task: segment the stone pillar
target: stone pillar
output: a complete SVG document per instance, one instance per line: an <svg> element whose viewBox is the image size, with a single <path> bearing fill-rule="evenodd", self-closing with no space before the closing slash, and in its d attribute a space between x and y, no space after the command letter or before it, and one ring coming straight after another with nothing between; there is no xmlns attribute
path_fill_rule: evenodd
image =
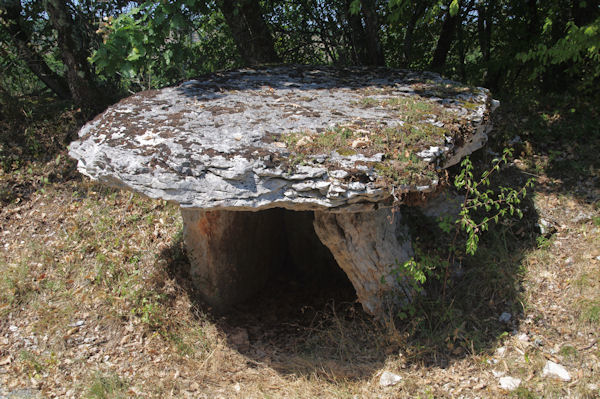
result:
<svg viewBox="0 0 600 399"><path fill-rule="evenodd" d="M337 213L325 211L316 211L314 223L315 230L321 241L330 249L338 264L345 272L356 290L358 299L367 313L379 317L385 317L388 311L399 301L402 290L406 288L392 270L407 261L413 254L408 228L402 224L402 218L399 211L393 212L391 208L382 208L376 211L357 213Z"/></svg>
<svg viewBox="0 0 600 399"><path fill-rule="evenodd" d="M184 227L184 240L191 266L190 274L194 284L205 301L219 312L234 304L244 300L264 287L271 271L282 262L286 252L282 211L277 209L255 212L229 211L207 211L181 208Z"/></svg>

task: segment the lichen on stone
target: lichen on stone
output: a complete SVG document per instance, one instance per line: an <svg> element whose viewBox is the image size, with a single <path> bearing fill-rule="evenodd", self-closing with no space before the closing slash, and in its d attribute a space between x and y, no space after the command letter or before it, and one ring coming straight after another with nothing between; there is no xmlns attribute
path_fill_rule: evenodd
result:
<svg viewBox="0 0 600 399"><path fill-rule="evenodd" d="M151 197L171 200L189 208L254 210L275 207L303 210L333 209L342 211L368 209L399 200L401 193L434 191L439 182L438 172L485 142L491 98L487 89L467 87L432 74L381 68L342 68L299 66L281 66L256 69L245 69L206 75L173 87L139 93L117 103L82 128L79 139L71 145L70 155L78 160L78 170L94 179L138 191Z"/></svg>

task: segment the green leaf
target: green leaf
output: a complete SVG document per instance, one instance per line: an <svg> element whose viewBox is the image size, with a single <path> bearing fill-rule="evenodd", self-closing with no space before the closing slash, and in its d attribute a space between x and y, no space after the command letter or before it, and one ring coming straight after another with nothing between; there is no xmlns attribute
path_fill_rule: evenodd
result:
<svg viewBox="0 0 600 399"><path fill-rule="evenodd" d="M450 16L454 17L455 16L458 14L459 8L459 1L457 0L453 0L450 5L449 10Z"/></svg>
<svg viewBox="0 0 600 399"><path fill-rule="evenodd" d="M172 17L171 21L171 25L172 29L180 29L184 27L185 25L185 21L182 15L180 14L176 14Z"/></svg>
<svg viewBox="0 0 600 399"><path fill-rule="evenodd" d="M165 61L166 65L170 65L171 63L172 58L173 54L173 50L169 49L170 50L166 50L163 54L163 57Z"/></svg>
<svg viewBox="0 0 600 399"><path fill-rule="evenodd" d="M137 61L142 55L140 51L137 47L133 47L130 52L128 56L126 57L126 61Z"/></svg>
<svg viewBox="0 0 600 399"><path fill-rule="evenodd" d="M136 72L132 64L130 63L125 63L121 66L120 71L120 73L125 77L130 79L136 76Z"/></svg>
<svg viewBox="0 0 600 399"><path fill-rule="evenodd" d="M360 13L361 8L361 4L360 0L353 0L350 4L349 9L351 14L356 15Z"/></svg>

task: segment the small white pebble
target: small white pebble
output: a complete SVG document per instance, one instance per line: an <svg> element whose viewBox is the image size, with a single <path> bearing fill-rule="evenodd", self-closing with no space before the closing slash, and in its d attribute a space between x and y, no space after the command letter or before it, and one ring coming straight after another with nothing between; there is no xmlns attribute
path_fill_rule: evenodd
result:
<svg viewBox="0 0 600 399"><path fill-rule="evenodd" d="M501 377L499 380L500 387L508 391L512 391L518 388L521 382L521 380L520 379L509 376L504 376L506 377Z"/></svg>
<svg viewBox="0 0 600 399"><path fill-rule="evenodd" d="M573 263L573 259L570 257L565 260L565 265L567 265L567 266L572 264Z"/></svg>
<svg viewBox="0 0 600 399"><path fill-rule="evenodd" d="M386 371L382 373L382 374L379 382L381 387L386 387L395 385L402 380L402 377L396 374Z"/></svg>
<svg viewBox="0 0 600 399"><path fill-rule="evenodd" d="M568 371L561 365L551 361L547 361L542 374L545 377L549 376L552 377L556 377L564 381L570 381L571 377Z"/></svg>
<svg viewBox="0 0 600 399"><path fill-rule="evenodd" d="M518 335L518 340L522 342L529 342L529 336L525 333L521 333L523 334Z"/></svg>

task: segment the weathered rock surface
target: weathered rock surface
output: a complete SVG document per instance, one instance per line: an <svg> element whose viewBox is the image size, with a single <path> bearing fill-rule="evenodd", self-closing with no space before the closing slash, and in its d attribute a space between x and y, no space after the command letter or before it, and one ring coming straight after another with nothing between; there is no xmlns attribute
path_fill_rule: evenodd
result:
<svg viewBox="0 0 600 399"><path fill-rule="evenodd" d="M366 312L375 315L385 315L393 306L399 297L393 294L401 289L403 276L396 273L402 264L410 258L413 254L410 238L407 227L402 223L402 218L400 212L393 212L388 208L383 208L372 212L350 213L315 212L314 228L317 234L323 243L330 249L338 264L347 274L357 293L358 298Z"/></svg>
<svg viewBox="0 0 600 399"><path fill-rule="evenodd" d="M435 169L457 163L462 156L480 147L485 142L488 125L487 118L492 101L486 89L465 87L434 74L384 69L342 69L290 66L254 70L250 69L214 74L173 87L139 93L114 105L85 126L79 133L79 140L71 144L70 155L78 160L78 168L81 173L110 185L129 188L151 197L175 201L185 208L243 210L253 210L280 207L297 210L365 211L410 191L432 191L438 183ZM426 178L406 176L391 184L385 170L420 169L425 172ZM320 141L319 136L341 128L347 142L336 147ZM321 146L310 144L303 148L285 139L288 134L304 135ZM400 137L387 142L391 132ZM351 146L362 139L362 145ZM397 161L407 155L407 161Z"/></svg>
<svg viewBox="0 0 600 399"><path fill-rule="evenodd" d="M379 382L380 386L385 387L387 387L395 385L401 381L402 377L399 375L386 371L385 371L381 374Z"/></svg>
<svg viewBox="0 0 600 399"><path fill-rule="evenodd" d="M550 377L557 378L563 381L570 381L571 379L570 373L561 365L549 360L548 360L545 365L541 374L545 377Z"/></svg>
<svg viewBox="0 0 600 399"><path fill-rule="evenodd" d="M219 311L225 310L230 306L247 298L262 288L269 277L269 272L282 262L285 255L284 235L282 235L282 210L275 209L259 212L206 211L182 209L184 225L184 239L191 265L190 274L193 281L205 301Z"/></svg>

